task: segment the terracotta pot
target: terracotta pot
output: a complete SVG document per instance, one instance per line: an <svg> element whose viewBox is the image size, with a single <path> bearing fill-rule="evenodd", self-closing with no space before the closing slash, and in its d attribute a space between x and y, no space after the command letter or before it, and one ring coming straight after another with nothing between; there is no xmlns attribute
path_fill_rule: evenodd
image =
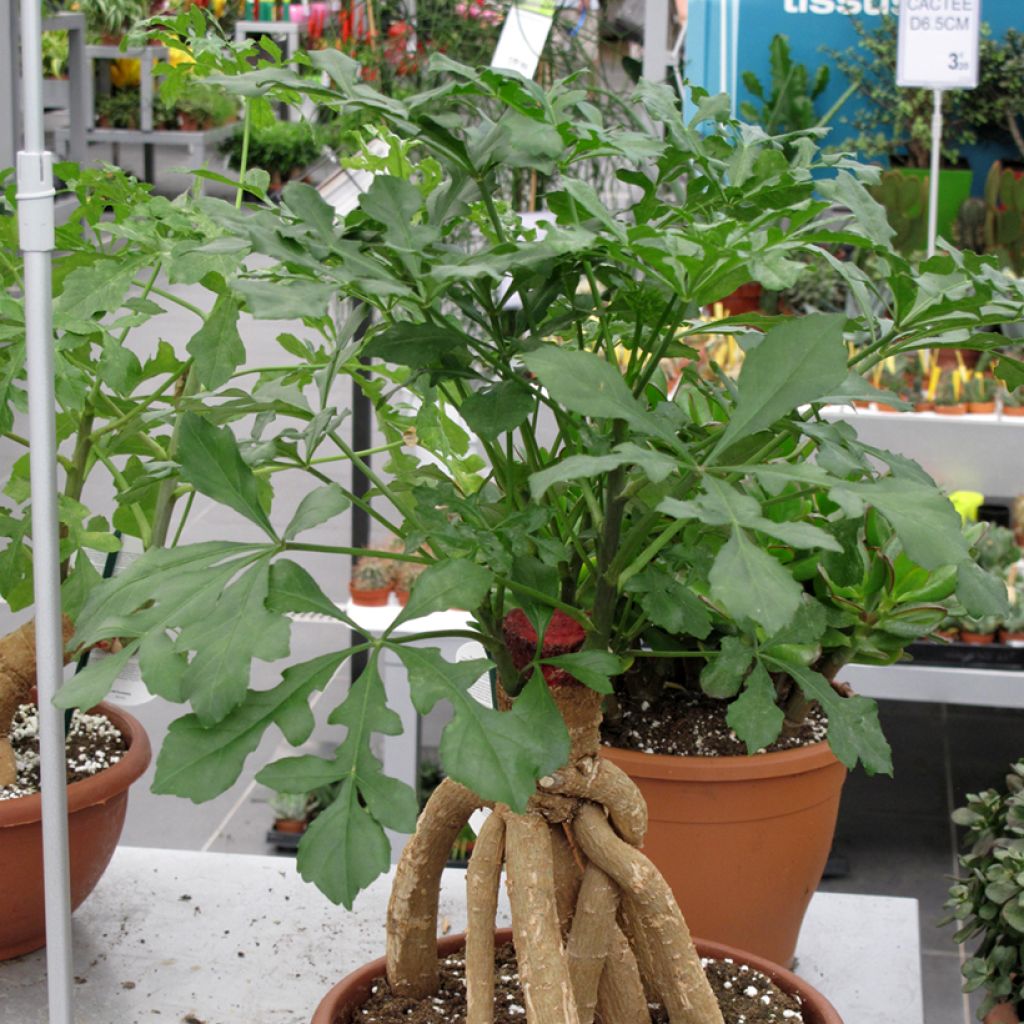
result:
<svg viewBox="0 0 1024 1024"><path fill-rule="evenodd" d="M876 409L878 412L893 413L898 413L903 411L892 405L887 403L876 403Z"/></svg>
<svg viewBox="0 0 1024 1024"><path fill-rule="evenodd" d="M752 756L709 757L652 755L614 748L602 748L602 754L627 773L639 787L649 809L649 826L643 849L668 881L692 932L742 948L781 964L791 964L804 914L825 868L835 828L842 786L848 773L823 741L803 748Z"/></svg>
<svg viewBox="0 0 1024 1024"><path fill-rule="evenodd" d="M387 605L389 596L391 592L391 587L378 588L370 590L357 590L350 582L349 587L350 594L353 602L358 605L374 607L378 607Z"/></svg>
<svg viewBox="0 0 1024 1024"><path fill-rule="evenodd" d="M152 757L149 740L139 721L124 712L104 703L95 710L105 715L125 735L129 748L118 763L90 778L73 783L68 788L68 812L72 910L91 893L110 860L120 836L126 812L129 786L144 773ZM0 960L6 960L42 947L45 943L42 855L41 796L37 794L0 802L0 879L4 880L0 900Z"/></svg>
<svg viewBox="0 0 1024 1024"><path fill-rule="evenodd" d="M1024 417L1024 406L1012 406L1004 405L1002 410L1003 416L1018 417Z"/></svg>
<svg viewBox="0 0 1024 1024"><path fill-rule="evenodd" d="M957 404L935 405L934 410L937 414L949 416L961 416L966 414L968 406L964 403L955 403Z"/></svg>
<svg viewBox="0 0 1024 1024"><path fill-rule="evenodd" d="M739 287L732 293L720 300L728 316L735 316L760 311L760 305L763 288L759 283L751 282Z"/></svg>
<svg viewBox="0 0 1024 1024"><path fill-rule="evenodd" d="M872 403L868 401L864 400L855 399L851 401L855 408L862 409L870 409Z"/></svg>
<svg viewBox="0 0 1024 1024"><path fill-rule="evenodd" d="M305 832L307 828L307 821L299 819L283 818L274 820L274 829L279 832L290 834L300 834Z"/></svg>
<svg viewBox="0 0 1024 1024"><path fill-rule="evenodd" d="M967 631L961 629L960 634L961 641L965 643L977 645L985 645L993 643L995 639L994 634L984 634Z"/></svg>
<svg viewBox="0 0 1024 1024"><path fill-rule="evenodd" d="M983 1020L983 1024L1019 1024L1020 1019L1013 1005L1005 1003L998 1005L986 1014Z"/></svg>
<svg viewBox="0 0 1024 1024"><path fill-rule="evenodd" d="M914 404L914 412L929 412L934 411L935 408L933 403L925 401Z"/></svg>
<svg viewBox="0 0 1024 1024"><path fill-rule="evenodd" d="M1000 643L1016 646L1024 646L1024 632L1011 632L1004 629L999 630L999 639Z"/></svg>
<svg viewBox="0 0 1024 1024"><path fill-rule="evenodd" d="M762 957L719 943L694 939L700 956L717 959L730 958L763 972L783 991L800 997L805 1024L843 1024L841 1017L825 997L805 981L786 969ZM354 971L331 989L316 1009L310 1024L352 1024L355 1012L367 1001L373 984L386 973L386 959L382 957ZM438 956L447 956L465 946L465 935L461 933L438 939ZM498 929L495 934L495 946L512 941L512 929Z"/></svg>
<svg viewBox="0 0 1024 1024"><path fill-rule="evenodd" d="M409 598L409 590L401 588L397 588L394 590L398 603L402 606L407 605Z"/></svg>
<svg viewBox="0 0 1024 1024"><path fill-rule="evenodd" d="M991 414L995 412L995 401L987 402L969 402L967 408L968 414Z"/></svg>

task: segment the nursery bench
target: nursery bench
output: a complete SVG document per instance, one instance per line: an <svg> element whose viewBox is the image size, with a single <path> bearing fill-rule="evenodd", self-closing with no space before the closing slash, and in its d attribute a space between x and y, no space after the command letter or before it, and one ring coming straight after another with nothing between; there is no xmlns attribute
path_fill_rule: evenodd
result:
<svg viewBox="0 0 1024 1024"><path fill-rule="evenodd" d="M343 974L383 954L385 911L391 875L379 879L360 896L352 913L334 906L298 876L294 862L283 858L121 847L94 893L73 917L76 1020L79 1024L198 1021L214 1024L305 1024L322 996ZM917 901L913 899L817 893L812 900L797 950L797 972L828 996L848 1024L923 1024ZM0 965L0 1017L20 1024L46 1024L45 956L41 951ZM464 871L447 869L442 885L441 920L455 932L464 926L465 901ZM510 923L504 894L498 913L499 925Z"/></svg>

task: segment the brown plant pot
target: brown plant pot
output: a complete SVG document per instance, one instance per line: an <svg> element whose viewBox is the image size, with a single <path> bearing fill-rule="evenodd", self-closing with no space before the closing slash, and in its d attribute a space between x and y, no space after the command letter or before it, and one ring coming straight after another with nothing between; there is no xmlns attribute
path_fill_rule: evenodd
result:
<svg viewBox="0 0 1024 1024"><path fill-rule="evenodd" d="M299 819L282 818L274 820L274 828L277 832L292 834L300 834L305 832L307 828L307 821Z"/></svg>
<svg viewBox="0 0 1024 1024"><path fill-rule="evenodd" d="M378 588L370 590L362 590L356 589L350 582L349 587L350 594L353 602L358 605L374 607L378 607L387 605L389 596L392 588L388 587Z"/></svg>
<svg viewBox="0 0 1024 1024"><path fill-rule="evenodd" d="M995 639L995 635L990 633L988 634L975 633L961 629L960 634L961 641L968 644L981 645L985 645L993 643Z"/></svg>
<svg viewBox="0 0 1024 1024"><path fill-rule="evenodd" d="M759 283L751 282L738 288L732 293L720 300L727 314L733 316L760 311L761 298L763 289Z"/></svg>
<svg viewBox="0 0 1024 1024"><path fill-rule="evenodd" d="M914 408L914 412L929 412L934 411L935 408L934 403L925 401L923 402L915 403Z"/></svg>
<svg viewBox="0 0 1024 1024"><path fill-rule="evenodd" d="M152 757L148 736L135 718L112 706L103 703L95 710L105 715L124 735L129 747L120 762L94 776L71 784L67 790L72 910L82 903L98 882L112 856L123 827L130 785L144 773ZM0 802L0 879L4 880L0 902L0 960L10 959L42 947L45 943L42 853L41 796L37 794Z"/></svg>
<svg viewBox="0 0 1024 1024"><path fill-rule="evenodd" d="M1002 410L1003 416L1016 417L1024 417L1024 406L1012 406L1004 405Z"/></svg>
<svg viewBox="0 0 1024 1024"><path fill-rule="evenodd" d="M1002 629L998 633L1000 643L1005 644L1012 644L1015 646L1024 646L1024 632L1013 632Z"/></svg>
<svg viewBox="0 0 1024 1024"><path fill-rule="evenodd" d="M964 416L967 412L967 407L966 403L955 403L957 404L935 405L933 411L940 415L953 416Z"/></svg>
<svg viewBox="0 0 1024 1024"><path fill-rule="evenodd" d="M825 997L801 978L777 964L759 956L719 943L694 939L700 956L718 959L730 958L763 972L782 990L800 997L805 1024L843 1024L841 1017ZM369 997L373 984L386 974L386 958L382 957L354 971L331 989L316 1009L310 1024L352 1024L356 1013ZM464 947L465 935L461 933L438 939L438 956L446 956ZM495 946L512 941L512 930L507 928L495 931Z"/></svg>
<svg viewBox="0 0 1024 1024"><path fill-rule="evenodd" d="M855 399L852 400L852 404L855 408L862 409L870 409L871 405L870 401Z"/></svg>
<svg viewBox="0 0 1024 1024"><path fill-rule="evenodd" d="M705 757L652 755L615 748L602 748L602 754L630 776L638 786L649 808L649 825L643 849L669 883L692 932L745 949L779 964L791 964L806 908L822 876L834 834L842 786L848 772L823 742L800 748L752 756Z"/></svg>
<svg viewBox="0 0 1024 1024"><path fill-rule="evenodd" d="M903 411L892 405L887 403L876 403L876 408L878 412L893 413L898 413Z"/></svg>
<svg viewBox="0 0 1024 1024"><path fill-rule="evenodd" d="M401 606L407 605L409 598L409 590L401 588L395 588L396 599Z"/></svg>
<svg viewBox="0 0 1024 1024"><path fill-rule="evenodd" d="M986 1014L983 1020L983 1024L1019 1024L1020 1019L1015 1010L1012 1004L1004 1003L996 1006Z"/></svg>
<svg viewBox="0 0 1024 1024"><path fill-rule="evenodd" d="M995 412L995 401L987 402L969 402L967 408L968 414L991 414Z"/></svg>

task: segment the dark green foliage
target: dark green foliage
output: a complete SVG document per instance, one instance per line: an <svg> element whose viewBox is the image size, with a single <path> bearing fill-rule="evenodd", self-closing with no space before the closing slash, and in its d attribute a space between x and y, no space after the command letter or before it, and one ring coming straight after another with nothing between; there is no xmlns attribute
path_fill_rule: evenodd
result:
<svg viewBox="0 0 1024 1024"><path fill-rule="evenodd" d="M303 170L318 159L323 149L321 130L305 121L275 121L265 126L254 126L251 130L248 154L248 167L262 169L273 177L278 176L284 180ZM243 143L243 127L239 125L232 137L224 144L223 150L228 156L230 167L240 169Z"/></svg>
<svg viewBox="0 0 1024 1024"><path fill-rule="evenodd" d="M983 253L985 249L985 224L987 212L985 200L979 197L969 197L961 205L953 225L953 241L960 249L968 249L977 253Z"/></svg>
<svg viewBox="0 0 1024 1024"><path fill-rule="evenodd" d="M989 172L985 187L985 197L986 215L984 233L986 250L998 254L1016 275L1024 272L1024 174L1003 166L1000 162L995 162Z"/></svg>
<svg viewBox="0 0 1024 1024"><path fill-rule="evenodd" d="M812 78L806 65L794 62L791 55L788 37L779 33L772 38L770 45L770 67L771 71L770 92L766 93L765 87L752 71L743 72L743 82L748 91L761 101L759 106L746 100L739 106L743 117L752 123L759 124L770 134L781 134L792 131L801 131L815 127L818 121L814 104L828 86L830 73L827 65L818 66Z"/></svg>
<svg viewBox="0 0 1024 1024"><path fill-rule="evenodd" d="M999 1003L1018 1003L1024 999L1024 977L1021 956L1024 945L1024 760L1011 765L1003 791L992 789L967 796L967 804L953 813L953 821L966 831L959 863L963 873L950 889L946 908L952 913L942 923L955 922L958 929L953 938L957 943L971 943L975 949L962 965L965 993L982 989L986 995L976 1013L980 1020Z"/></svg>
<svg viewBox="0 0 1024 1024"><path fill-rule="evenodd" d="M895 232L893 242L898 251L908 256L923 253L927 247L928 209L928 186L927 179L893 170L882 174L880 182L869 189L873 196L885 209L888 221Z"/></svg>

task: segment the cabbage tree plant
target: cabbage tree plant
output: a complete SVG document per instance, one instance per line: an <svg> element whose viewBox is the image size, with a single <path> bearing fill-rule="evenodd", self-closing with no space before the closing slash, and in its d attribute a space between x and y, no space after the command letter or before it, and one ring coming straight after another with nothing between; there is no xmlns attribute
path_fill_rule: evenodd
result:
<svg viewBox="0 0 1024 1024"><path fill-rule="evenodd" d="M172 725L158 762L156 790L205 801L230 786L270 726L298 746L314 728L308 701L358 652L368 659L329 717L346 729L333 757L287 757L263 768L257 778L281 793L337 785L337 796L302 839L299 871L344 905L390 865L385 828L412 830L417 816L413 790L383 774L370 740L400 731L380 678L381 655L391 650L407 668L413 704L424 714L442 699L454 707L439 750L447 777L430 801L396 871L388 925L388 977L399 994L428 995L436 983L437 884L451 843L474 808L494 808L469 861L468 1019L489 1021L493 916L501 863L506 862L528 1019L537 1024L646 1017L644 982L678 1023L721 1021L672 894L640 851L647 813L633 784L599 756L601 703L636 659L699 660L704 691L731 702L730 723L754 750L818 703L828 716L829 741L844 764L888 772L892 765L873 702L831 685L844 661L888 662L942 619L950 593L979 614L1005 601L975 566L953 507L916 463L859 442L852 427L823 417L826 404L872 395L861 375L882 359L923 347L991 344L984 328L1020 316L1023 294L991 261L950 250L916 268L891 251L885 213L864 188L872 173L844 157L821 155L813 133L779 139L729 119L727 99L695 93L696 115L687 123L671 90L642 82L631 99L632 125L607 125L572 79L546 89L515 76L436 60L438 86L400 102L365 85L354 62L328 51L309 56L327 85L281 69L227 77L221 84L250 96L302 91L328 109L363 112L391 152L356 208L340 219L310 186L289 183L277 208L253 185L247 211L207 198L195 203L240 261L223 286L253 317L301 319L325 332L329 370L353 377L371 397L395 455L380 473L349 447L327 408L302 435L262 418L259 444L350 459L392 511L369 506L380 527L404 541L402 552L377 554L421 567L407 605L383 636L347 643L352 621L293 558L298 551L350 558L350 546L307 543L303 531L336 518L356 497L334 482L313 490L286 524L277 520L236 432L201 407L184 415L174 462L193 487L259 528L261 540L226 539L153 552L93 591L77 622L76 645L120 637L154 692L192 707ZM699 313L749 279L783 290L811 260L828 261L849 283L855 315L748 316L706 323ZM318 612L338 622L338 650L289 665L269 690L249 687L250 661L283 656L292 612ZM737 381L687 371L672 392L660 367L666 357L690 357L689 336L734 333L748 351ZM442 634L479 640L487 658L449 665L424 632L398 636L393 627L452 606L470 610L470 626ZM532 229L500 201L496 183L512 167L549 176L545 230ZM888 268L883 318L876 287L855 265L836 262L823 244L839 239L875 252ZM609 208L574 170L599 155L618 164L622 202ZM339 295L375 313L367 333L331 332L329 310ZM97 666L64 689L62 703L90 705L110 686L110 667ZM477 704L468 688L491 667L499 677L497 709ZM1015 387L1022 366L1004 358L999 373ZM850 336L867 340L851 357Z"/></svg>

